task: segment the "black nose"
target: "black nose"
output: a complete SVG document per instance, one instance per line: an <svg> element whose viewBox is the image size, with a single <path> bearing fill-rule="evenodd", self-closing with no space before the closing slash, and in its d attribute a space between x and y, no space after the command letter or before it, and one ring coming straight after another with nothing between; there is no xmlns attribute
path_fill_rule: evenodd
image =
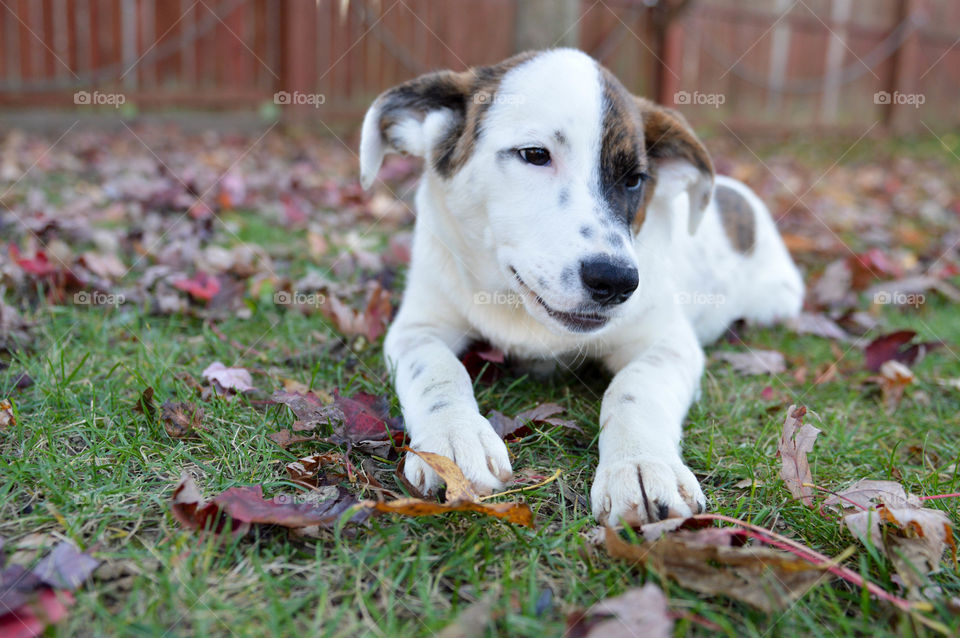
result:
<svg viewBox="0 0 960 638"><path fill-rule="evenodd" d="M637 269L628 263L613 261L604 257L581 261L580 272L582 283L594 301L604 305L613 305L625 302L636 289L639 282Z"/></svg>

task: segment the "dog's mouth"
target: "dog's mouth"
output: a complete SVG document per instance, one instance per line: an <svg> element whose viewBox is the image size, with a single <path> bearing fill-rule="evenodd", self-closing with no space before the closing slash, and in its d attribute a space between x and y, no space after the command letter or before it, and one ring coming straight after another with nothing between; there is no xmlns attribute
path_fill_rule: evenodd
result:
<svg viewBox="0 0 960 638"><path fill-rule="evenodd" d="M566 312L557 310L548 305L542 298L525 283L514 268L510 266L510 270L521 290L534 298L538 306L542 308L549 316L573 332L590 332L600 329L608 322L609 318L597 313L588 313Z"/></svg>

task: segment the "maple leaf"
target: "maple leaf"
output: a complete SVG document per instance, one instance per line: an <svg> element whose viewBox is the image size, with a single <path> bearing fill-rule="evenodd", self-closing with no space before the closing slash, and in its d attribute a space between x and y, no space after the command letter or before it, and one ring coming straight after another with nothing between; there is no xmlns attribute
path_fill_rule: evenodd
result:
<svg viewBox="0 0 960 638"><path fill-rule="evenodd" d="M809 507L813 506L813 488L805 485L812 483L812 476L806 454L812 451L815 441L821 430L802 422L807 412L807 407L792 405L788 409L786 418L778 445L778 452L782 462L780 475L793 497L801 499L803 503Z"/></svg>

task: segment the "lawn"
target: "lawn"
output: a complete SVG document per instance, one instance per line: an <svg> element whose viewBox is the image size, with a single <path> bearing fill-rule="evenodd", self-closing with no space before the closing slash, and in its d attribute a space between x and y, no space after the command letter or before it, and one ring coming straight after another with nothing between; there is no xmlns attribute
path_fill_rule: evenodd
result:
<svg viewBox="0 0 960 638"><path fill-rule="evenodd" d="M474 601L490 600L489 626L476 635L562 636L570 613L647 582L658 583L668 596L678 635L774 636L935 635L908 615L842 581L828 579L781 612L768 614L720 596L704 597L662 576L613 559L596 543L588 496L595 465L598 406L607 379L594 367L564 370L548 378L511 374L475 385L480 409L512 415L550 400L584 430L534 425L531 434L509 444L515 472L529 483L560 470L557 480L520 494L536 515L533 530L467 512L422 518L376 517L359 527L341 526L304 539L278 527L260 526L241 536L203 534L186 529L171 516L171 491L185 469L207 496L240 485L261 485L268 496L304 492L283 473L287 462L336 446L312 441L282 448L267 437L295 421L288 409L267 400L277 388L306 386L323 394L366 392L389 397L394 416L400 413L385 372L379 341L347 334L323 312L274 304L275 293L309 276L360 308L365 282L378 281L399 301L404 234L412 221L392 195L409 200L413 167L399 164L373 201L355 190L355 157L335 140L291 139L273 130L260 142L214 136L180 140L174 132L138 130L113 133L71 133L28 171L31 162L56 139L6 133L0 142L25 154L23 179L0 182L0 229L6 246L0 259L0 300L21 312L28 334L0 348L0 399L10 398L16 422L0 430L0 532L8 562L29 565L61 539L69 539L102 561L53 635L233 635L428 636L440 632ZM787 329L744 327L709 350L777 349L787 357L783 374L744 376L712 360L685 427L685 458L707 492L711 511L752 522L834 557L852 549L842 563L899 596L890 560L859 543L829 511L804 506L783 487L776 450L788 405L801 403L819 415L820 436L809 458L815 483L835 491L860 478L894 479L919 496L960 492L960 390L940 382L960 378L960 327L957 304L930 290L918 307L875 306L862 287L852 292L855 306L879 321L862 339L899 329L915 330L920 341L945 341L912 368L916 378L895 410L886 410L857 345ZM829 263L875 247L904 274L955 261L960 217L960 161L939 140L867 141L841 156L853 140L811 147L808 142L744 145L720 136L709 140L721 169L754 184L782 220L811 283ZM203 404L203 426L193 438L171 439L160 422L138 409L140 394L153 387L156 399ZM197 394L193 381L215 360L250 370L256 391L229 398ZM960 575L947 554L927 593L933 609L923 615L960 633L960 613L947 602L960 594ZM208 301L170 284L198 272L229 272L238 289ZM82 283L16 261L39 250L77 268ZM349 453L391 490L404 491L394 478L396 459ZM208 247L231 249L248 242L260 247L245 277ZM77 302L77 289L125 295L118 303L92 306ZM925 501L960 524L959 498ZM115 273L87 255L115 254L125 268ZM200 210L181 195L205 193L209 208ZM368 499L377 495L347 481L344 487ZM0 346L13 328L0 323Z"/></svg>

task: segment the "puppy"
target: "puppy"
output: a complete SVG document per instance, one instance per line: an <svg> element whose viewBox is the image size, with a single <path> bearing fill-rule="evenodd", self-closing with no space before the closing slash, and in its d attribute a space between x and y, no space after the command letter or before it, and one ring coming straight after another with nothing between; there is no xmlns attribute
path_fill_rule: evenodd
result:
<svg viewBox="0 0 960 638"><path fill-rule="evenodd" d="M520 54L493 66L428 74L384 92L370 107L363 122L360 150L361 182L370 187L388 151L425 158L424 174L416 195L417 217L407 284L401 307L385 339L385 352L414 448L451 457L479 491L500 490L513 474L507 448L478 409L469 376L456 355L473 340L482 338L513 357L569 362L596 357L614 374L600 407L599 461L591 490L592 512L599 522L636 524L704 511L706 500L697 480L681 459L681 427L705 366L701 345L715 339L738 317L764 324L799 313L804 286L764 204L742 183L715 175L710 156L679 113L630 94L611 73L581 51L558 49ZM438 487L438 476L414 454L406 456L405 478L425 492Z"/></svg>

